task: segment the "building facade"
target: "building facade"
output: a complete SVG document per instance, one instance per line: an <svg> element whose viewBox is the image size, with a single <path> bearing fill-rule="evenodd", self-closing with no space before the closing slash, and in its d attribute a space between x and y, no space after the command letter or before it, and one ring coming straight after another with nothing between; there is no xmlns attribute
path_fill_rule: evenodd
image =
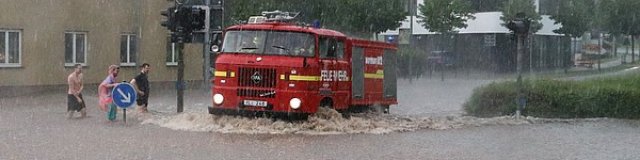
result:
<svg viewBox="0 0 640 160"><path fill-rule="evenodd" d="M506 27L502 26L500 18L502 14L500 10L502 4L509 0L470 0L474 11L475 19L467 21L468 28L459 29L457 34L445 36L426 30L418 20L418 6L428 0L407 0L411 6L406 7L411 14L398 30L391 30L381 34L385 40L394 40L401 45L406 45L417 49L428 54L434 51L445 51L451 53L451 58L459 69L476 69L497 72L513 72L516 68L516 49L515 37ZM565 67L571 64L570 38L554 33L553 30L560 28L549 18L551 13L557 12L558 1L552 0L533 0L537 6L537 10L542 16L543 28L528 38L528 43L524 57L523 69L530 71L555 69Z"/></svg>
<svg viewBox="0 0 640 160"><path fill-rule="evenodd" d="M161 82L170 82L176 80L177 70L177 56L172 44L168 40L169 32L160 24L164 17L159 14L174 3L170 1L144 0L53 0L49 1L27 0L4 0L0 6L0 53L0 87L15 86L35 86L64 85L68 74L72 72L74 64L82 64L84 68L84 84L97 84L105 78L108 66L112 64L121 65L118 81L129 80L139 73L138 66L144 63L149 63L152 67L152 72L149 76L150 81ZM185 68L185 80L203 80L204 61L202 43L185 44L184 56Z"/></svg>

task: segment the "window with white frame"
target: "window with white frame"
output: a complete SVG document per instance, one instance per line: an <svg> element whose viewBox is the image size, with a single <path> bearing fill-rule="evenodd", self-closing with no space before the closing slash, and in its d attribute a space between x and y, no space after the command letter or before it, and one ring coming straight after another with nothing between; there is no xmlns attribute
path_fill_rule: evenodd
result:
<svg viewBox="0 0 640 160"><path fill-rule="evenodd" d="M21 66L21 31L17 30L0 30L0 67L17 67Z"/></svg>
<svg viewBox="0 0 640 160"><path fill-rule="evenodd" d="M87 44L87 33L85 32L66 32L65 35L65 66L72 66L76 64L79 64L86 65L86 56L87 50L86 52Z"/></svg>
<svg viewBox="0 0 640 160"><path fill-rule="evenodd" d="M134 34L123 34L121 35L121 39L120 58L121 66L135 66L136 64L137 55L136 50L137 46L136 39L136 35Z"/></svg>
<svg viewBox="0 0 640 160"><path fill-rule="evenodd" d="M177 66L177 47L176 43L171 43L171 41L170 36L167 40L167 48L166 65L169 66Z"/></svg>

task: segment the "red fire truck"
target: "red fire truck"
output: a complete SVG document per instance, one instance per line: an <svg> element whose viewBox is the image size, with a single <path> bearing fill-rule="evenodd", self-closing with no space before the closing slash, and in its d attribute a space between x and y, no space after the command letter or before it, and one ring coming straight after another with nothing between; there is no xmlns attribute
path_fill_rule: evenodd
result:
<svg viewBox="0 0 640 160"><path fill-rule="evenodd" d="M396 46L388 43L350 38L339 32L332 30L290 23L287 15L279 11L275 17L267 14L264 22L256 22L232 26L225 29L221 49L216 59L212 91L213 106L209 106L209 114L255 113L280 114L288 116L313 114L321 107L326 107L340 111L349 111L355 108L379 107L388 114L389 106L397 104L396 71Z"/></svg>

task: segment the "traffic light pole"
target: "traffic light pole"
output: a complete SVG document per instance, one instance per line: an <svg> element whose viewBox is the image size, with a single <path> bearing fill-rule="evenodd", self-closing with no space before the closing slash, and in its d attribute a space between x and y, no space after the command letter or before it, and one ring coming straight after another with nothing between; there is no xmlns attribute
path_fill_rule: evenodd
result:
<svg viewBox="0 0 640 160"><path fill-rule="evenodd" d="M161 11L161 15L166 16L167 20L162 22L161 25L167 28L171 33L171 42L176 44L178 54L177 61L178 65L176 86L177 92L177 113L183 112L184 96L184 91L186 87L184 80L184 55L183 51L184 47L184 43L190 43L192 42L191 38L194 31L205 29L206 20L206 11L201 8L198 8L191 5L184 5L176 0L175 2L175 6L169 8L165 11ZM209 52L205 52L206 55Z"/></svg>
<svg viewBox="0 0 640 160"><path fill-rule="evenodd" d="M176 45L178 53L177 61L178 65L177 78L177 82L176 86L177 92L177 112L179 113L183 112L184 92L185 87L184 78L184 64L183 53L184 43L179 41Z"/></svg>
<svg viewBox="0 0 640 160"><path fill-rule="evenodd" d="M517 104L518 104L516 112L516 119L519 119L521 114L521 110L523 110L525 105L526 101L525 101L523 84L522 75L523 58L524 52L524 40L526 37L526 33L516 33L517 37L517 67L516 69L518 77L517 78Z"/></svg>
<svg viewBox="0 0 640 160"><path fill-rule="evenodd" d="M517 51L516 56L517 62L516 67L517 77L517 100L516 98L517 105L517 109L515 115L516 119L519 119L521 115L521 111L523 110L526 105L526 98L524 94L524 89L522 77L522 73L524 50L524 42L529 32L530 25L531 21L527 19L525 13L521 12L516 14L516 19L512 20L507 23L506 27L510 30L516 35L517 41Z"/></svg>

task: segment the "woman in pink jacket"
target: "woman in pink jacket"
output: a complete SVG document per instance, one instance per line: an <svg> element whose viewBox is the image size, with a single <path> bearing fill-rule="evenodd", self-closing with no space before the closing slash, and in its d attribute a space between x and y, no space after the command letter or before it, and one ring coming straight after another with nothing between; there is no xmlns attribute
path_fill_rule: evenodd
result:
<svg viewBox="0 0 640 160"><path fill-rule="evenodd" d="M110 65L108 69L108 73L107 77L103 80L99 86L98 90L99 102L99 106L102 111L107 112L109 111L111 106L113 105L113 101L111 95L111 91L117 84L117 78L116 80L119 70L119 66L115 65ZM110 120L112 120L111 117Z"/></svg>

